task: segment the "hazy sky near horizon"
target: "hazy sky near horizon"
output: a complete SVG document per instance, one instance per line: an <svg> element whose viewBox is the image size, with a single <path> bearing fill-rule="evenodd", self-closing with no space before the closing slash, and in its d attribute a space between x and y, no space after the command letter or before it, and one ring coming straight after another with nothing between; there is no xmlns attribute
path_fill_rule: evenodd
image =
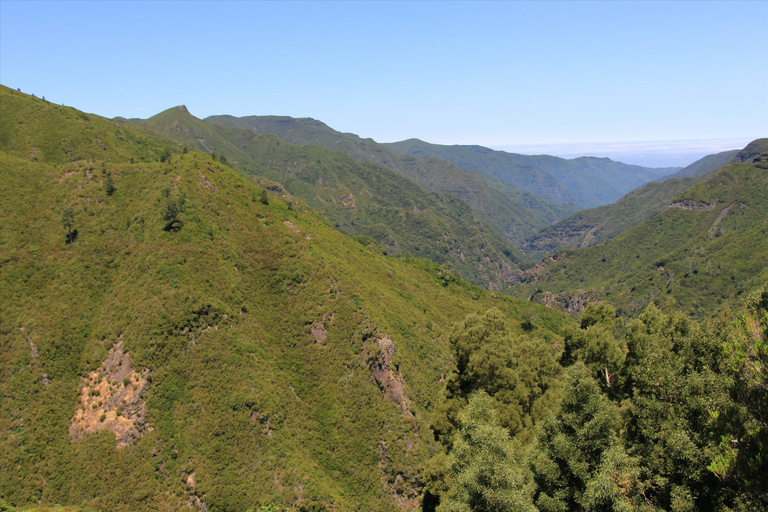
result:
<svg viewBox="0 0 768 512"><path fill-rule="evenodd" d="M336 129L385 142L415 137L440 144L478 144L495 147L548 146L642 141L747 140L768 136L768 1L690 2L575 2L292 2L120 1L98 2L44 2L0 0L0 83L102 116L148 117L173 106L185 103L193 115L284 115L316 118Z"/></svg>

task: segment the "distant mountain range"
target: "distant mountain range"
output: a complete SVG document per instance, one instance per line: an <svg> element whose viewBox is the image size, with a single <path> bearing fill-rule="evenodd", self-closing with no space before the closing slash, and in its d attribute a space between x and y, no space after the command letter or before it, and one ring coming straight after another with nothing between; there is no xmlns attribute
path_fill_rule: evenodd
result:
<svg viewBox="0 0 768 512"><path fill-rule="evenodd" d="M671 299L690 315L706 316L719 309L735 303L746 293L768 281L768 157L768 139L758 139L734 156L731 163L699 178L699 182L687 187L698 178L673 179L643 188L604 210L593 210L584 215L584 222L597 227L622 231L609 223L625 219L636 205L641 212L643 203L655 205L648 213L665 204L660 212L615 236L607 242L584 249L562 249L526 273L525 282L515 289L516 295L566 309L575 309L586 300L609 300L628 315L638 314L648 303ZM594 224L600 212L603 224ZM582 235L583 245L590 241ZM669 198L679 188L685 189Z"/></svg>
<svg viewBox="0 0 768 512"><path fill-rule="evenodd" d="M405 141L385 144L389 147L405 154L436 157L449 161L465 169L471 169L524 189L545 199L558 203L572 203L584 209L612 203L628 192L652 180L677 172L680 168L649 168L615 162L607 158L587 157L567 159L546 155L522 155L493 150L482 146L448 146L432 144L416 139L410 139Z"/></svg>
<svg viewBox="0 0 768 512"><path fill-rule="evenodd" d="M533 254L555 250L534 266L512 242L568 211L496 177L431 157L418 157L329 129L317 121L277 118L299 144L289 143L277 134L195 118L182 106L145 120L107 119L0 86L0 511L69 512L245 511L272 512L503 510L764 510L768 504L767 462L768 255L768 139L756 139L739 153L707 157L664 181L647 183L612 205L581 212L527 241ZM645 180L648 173L610 162L543 160L532 173L570 193L553 171L604 185L612 169ZM341 152L300 139L336 140ZM258 125L258 117L227 121Z"/></svg>
<svg viewBox="0 0 768 512"><path fill-rule="evenodd" d="M739 154L738 149L705 157L670 176L665 176L658 182L652 181L630 192L613 204L580 211L570 217L545 228L525 241L522 246L525 251L535 256L541 256L565 248L583 248L596 245L609 239L666 209L675 196L706 178L708 174L730 162Z"/></svg>
<svg viewBox="0 0 768 512"><path fill-rule="evenodd" d="M257 133L274 133L290 144L319 146L330 150L344 152L357 161L375 163L413 181L428 191L452 194L469 204L476 214L510 241L518 243L546 225L566 217L576 211L577 207L546 200L511 184L507 183L500 187L488 183L481 175L467 171L443 159L431 157L416 157L398 152L384 144L352 134L341 133L314 119L273 116L251 116L239 118L228 116L211 116L204 120L234 127L247 129Z"/></svg>
<svg viewBox="0 0 768 512"><path fill-rule="evenodd" d="M260 178L256 181L272 191L289 198L296 198L322 214L342 232L351 236L363 236L380 245L380 249L392 255L425 257L440 264L445 264L459 275L483 287L500 290L506 288L512 280L512 271L530 264L527 256L505 239L461 200L453 196L425 190L387 168L368 162L358 162L342 152L334 152L318 146L289 144L274 134L257 134L250 130L198 119L182 107L173 107L147 120L130 120L130 125L146 127L192 148L213 154L245 173Z"/></svg>

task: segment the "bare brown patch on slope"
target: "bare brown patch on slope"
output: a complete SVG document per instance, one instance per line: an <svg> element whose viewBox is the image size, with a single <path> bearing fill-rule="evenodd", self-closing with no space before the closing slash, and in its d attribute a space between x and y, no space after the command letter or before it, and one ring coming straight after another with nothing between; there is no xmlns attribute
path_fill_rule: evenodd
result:
<svg viewBox="0 0 768 512"><path fill-rule="evenodd" d="M123 448L134 443L153 428L146 421L146 407L141 395L148 385L147 381L148 369L139 374L133 369L130 355L123 352L122 337L113 347L99 369L90 373L87 378L81 379L78 403L69 431L71 443L88 434L109 430L115 434L118 448Z"/></svg>

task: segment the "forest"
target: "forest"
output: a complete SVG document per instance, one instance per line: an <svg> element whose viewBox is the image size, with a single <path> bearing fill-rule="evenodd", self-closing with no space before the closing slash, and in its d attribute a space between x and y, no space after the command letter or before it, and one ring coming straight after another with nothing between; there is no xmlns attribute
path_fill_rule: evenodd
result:
<svg viewBox="0 0 768 512"><path fill-rule="evenodd" d="M391 169L317 146L291 144L276 136L211 127L183 112L156 130L139 121L107 119L2 87L0 104L0 511L387 512L632 510L745 511L768 509L768 287L766 283L766 154L761 144L672 197L675 204L697 207L667 209L597 246L560 251L535 264L512 243L522 234L498 232L485 220L495 208L512 209L514 196L528 198L523 220L571 213L520 193L463 200L477 183L456 166L407 156L408 171L443 169L466 188L458 195L422 188ZM520 220L521 233L534 227Z"/></svg>

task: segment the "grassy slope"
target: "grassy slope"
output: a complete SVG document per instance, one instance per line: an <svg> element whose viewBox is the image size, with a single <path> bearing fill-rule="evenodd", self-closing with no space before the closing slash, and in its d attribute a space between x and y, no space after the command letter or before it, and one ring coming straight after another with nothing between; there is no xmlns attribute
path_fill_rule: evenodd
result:
<svg viewBox="0 0 768 512"><path fill-rule="evenodd" d="M172 108L141 124L197 149L217 152L244 173L267 178L279 182L291 196L300 198L331 221L342 232L351 236L364 235L372 238L387 249L388 253L399 256L408 255L428 258L440 264L447 264L458 274L478 285L499 290L507 287L512 271L528 262L528 258L475 215L466 204L452 196L426 192L408 180L385 168L368 163L361 163L340 152L334 152L315 146L298 146L286 143L276 136L256 134L250 130L235 128L201 120L178 108Z"/></svg>
<svg viewBox="0 0 768 512"><path fill-rule="evenodd" d="M649 181L673 172L678 169L654 169L624 164L605 158L583 157L570 160L546 155L529 156L498 151L479 146L448 146L432 144L416 139L411 139L386 145L403 153L437 157L450 161L465 169L473 169L529 191L550 201L561 203L573 203L586 208L612 203L631 190Z"/></svg>
<svg viewBox="0 0 768 512"><path fill-rule="evenodd" d="M589 290L617 305L626 312L637 313L649 302L671 301L680 303L681 309L695 316L706 316L725 305L738 301L742 294L768 279L768 202L765 195L768 188L768 166L765 154L754 161L730 164L705 181L690 188L674 198L674 203L703 206L715 202L712 209L682 209L670 208L626 231L606 243L585 249L563 250L530 273L530 281L521 285L518 294L546 302L553 299L544 292L574 294L581 290Z"/></svg>
<svg viewBox="0 0 768 512"><path fill-rule="evenodd" d="M664 178L664 179L677 178L683 179L683 178L704 176L712 172L729 163L739 154L740 150L732 150L706 156L687 166L679 171Z"/></svg>
<svg viewBox="0 0 768 512"><path fill-rule="evenodd" d="M311 144L346 153L359 162L370 162L387 167L398 174L415 181L426 190L455 195L469 204L481 218L510 241L516 243L540 228L550 223L552 217L563 218L573 211L567 208L562 210L556 205L544 204L517 191L510 194L507 190L491 186L478 176L442 159L430 157L420 158L400 153L383 144L351 134L340 133L315 120L273 116L253 116L238 118L230 116L213 116L205 119L230 126L250 129L258 133L275 133L288 142L301 145Z"/></svg>
<svg viewBox="0 0 768 512"><path fill-rule="evenodd" d="M736 150L707 156L660 182L652 181L632 191L613 204L581 211L551 226L545 228L527 240L522 248L528 253L540 257L564 248L584 248L593 246L611 239L620 233L661 212L668 207L673 198L693 185L706 179L706 175L730 162L740 152Z"/></svg>
<svg viewBox="0 0 768 512"><path fill-rule="evenodd" d="M149 159L174 143L157 138L109 151L88 148L92 132L106 134L114 123L96 116L69 126L66 115L78 113L4 89L0 90L0 178L3 182L0 200L0 368L0 496L11 505L62 503L115 511L178 510L198 496L211 511L244 510L272 501L288 506L309 498L340 510L396 510L418 490L419 467L435 449L427 424L450 358L446 338L450 325L468 313L496 306L517 323L530 305L509 297L496 297L461 280L445 279L437 266L427 261L388 258L337 232L318 214L270 195L268 206L254 200L260 191L239 174L196 151L161 163ZM93 434L70 444L67 430L76 407L79 380L97 367L117 340L122 339L138 370L148 368L152 382L145 396L152 431L132 446L118 451L112 433ZM383 397L369 369L379 333L390 335L395 344L394 361L416 422ZM535 306L537 333L554 341L567 319L554 311ZM164 231L161 212L168 199L187 198L179 232ZM72 140L83 140L86 148L51 148L40 140L52 140L49 129ZM64 208L73 208L78 238L67 245L61 219ZM113 132L128 141L145 135L125 125ZM25 111L26 136L7 124ZM322 321L328 334L320 344L310 330ZM112 174L117 192L108 197L104 184L106 173ZM27 155L45 154L46 162L27 159Z"/></svg>

